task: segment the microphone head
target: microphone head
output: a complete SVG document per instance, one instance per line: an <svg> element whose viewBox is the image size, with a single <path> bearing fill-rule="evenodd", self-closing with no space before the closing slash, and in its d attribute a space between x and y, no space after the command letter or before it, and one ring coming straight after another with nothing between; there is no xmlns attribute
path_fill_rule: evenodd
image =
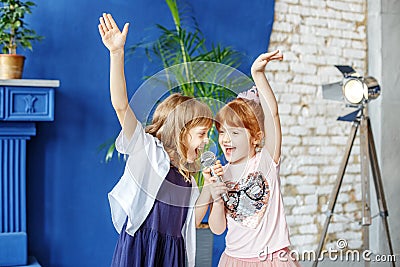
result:
<svg viewBox="0 0 400 267"><path fill-rule="evenodd" d="M202 168L207 168L213 166L216 161L216 157L214 153L211 151L207 151L203 153L202 153L200 158L201 164L204 167Z"/></svg>

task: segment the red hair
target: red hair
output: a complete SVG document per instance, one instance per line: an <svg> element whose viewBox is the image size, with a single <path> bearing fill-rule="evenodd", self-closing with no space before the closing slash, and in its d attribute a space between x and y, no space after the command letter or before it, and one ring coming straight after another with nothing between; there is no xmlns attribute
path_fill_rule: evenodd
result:
<svg viewBox="0 0 400 267"><path fill-rule="evenodd" d="M242 127L248 129L252 137L258 139L258 134L260 131L264 132L264 114L262 108L260 104L254 101L241 98L237 98L227 104L219 110L216 116L215 121L216 127L219 132L225 122L228 126L236 127Z"/></svg>

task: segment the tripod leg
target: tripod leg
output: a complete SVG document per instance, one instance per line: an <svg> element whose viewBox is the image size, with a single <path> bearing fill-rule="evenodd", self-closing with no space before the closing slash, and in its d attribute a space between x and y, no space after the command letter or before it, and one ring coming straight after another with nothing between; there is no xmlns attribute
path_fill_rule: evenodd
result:
<svg viewBox="0 0 400 267"><path fill-rule="evenodd" d="M365 251L369 249L369 227L371 224L370 196L370 176L369 169L370 171L369 145L368 126L367 119L367 115L362 115L360 123L360 140L361 172L361 176L362 208L362 237L363 241L362 250ZM369 262L365 260L365 266L370 266ZM366 110L364 113L367 114Z"/></svg>
<svg viewBox="0 0 400 267"><path fill-rule="evenodd" d="M385 231L388 244L389 250L390 255L394 255L389 231L389 227L387 219L388 215L388 211L384 194L383 184L382 182L380 170L377 157L375 145L372 131L371 124L368 117L368 126L369 146L370 154L371 168L373 173L373 177L378 203L379 211ZM393 261L391 266L395 266Z"/></svg>
<svg viewBox="0 0 400 267"><path fill-rule="evenodd" d="M354 122L351 129L350 135L347 142L345 153L342 160L337 176L337 180L334 188L330 196L330 199L328 204L328 208L326 213L327 217L325 221L316 253L316 257L314 260L313 267L315 267L318 265L318 261L321 254L322 248L324 244L328 228L334 209L342 182L345 171L349 158L351 151L356 135L359 124L358 120Z"/></svg>

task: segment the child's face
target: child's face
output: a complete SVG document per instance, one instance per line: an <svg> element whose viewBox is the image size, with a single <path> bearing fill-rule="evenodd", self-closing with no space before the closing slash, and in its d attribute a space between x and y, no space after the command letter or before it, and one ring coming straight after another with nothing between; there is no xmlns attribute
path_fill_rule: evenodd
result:
<svg viewBox="0 0 400 267"><path fill-rule="evenodd" d="M255 138L251 137L250 132L246 128L242 127L233 127L226 124L223 124L219 132L218 140L221 147L225 156L226 160L232 164L244 163L250 158L254 156L255 152L255 145L254 147Z"/></svg>
<svg viewBox="0 0 400 267"><path fill-rule="evenodd" d="M203 150L205 145L208 143L208 132L210 128L209 127L201 126L198 126L194 127L189 130L189 134L187 136L187 144L188 148L187 155L187 161L190 163L194 162L198 157L200 153L199 149L200 150Z"/></svg>

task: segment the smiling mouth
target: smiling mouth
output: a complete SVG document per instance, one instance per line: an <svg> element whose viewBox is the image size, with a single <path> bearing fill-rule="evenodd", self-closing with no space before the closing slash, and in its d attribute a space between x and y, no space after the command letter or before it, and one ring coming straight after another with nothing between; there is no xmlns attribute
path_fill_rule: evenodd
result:
<svg viewBox="0 0 400 267"><path fill-rule="evenodd" d="M235 148L233 147L225 147L225 153L231 155L229 154L233 154L232 153Z"/></svg>
<svg viewBox="0 0 400 267"><path fill-rule="evenodd" d="M194 153L195 151L195 158L198 158L200 155L201 154L204 152L204 145L203 147L199 147L195 148Z"/></svg>

